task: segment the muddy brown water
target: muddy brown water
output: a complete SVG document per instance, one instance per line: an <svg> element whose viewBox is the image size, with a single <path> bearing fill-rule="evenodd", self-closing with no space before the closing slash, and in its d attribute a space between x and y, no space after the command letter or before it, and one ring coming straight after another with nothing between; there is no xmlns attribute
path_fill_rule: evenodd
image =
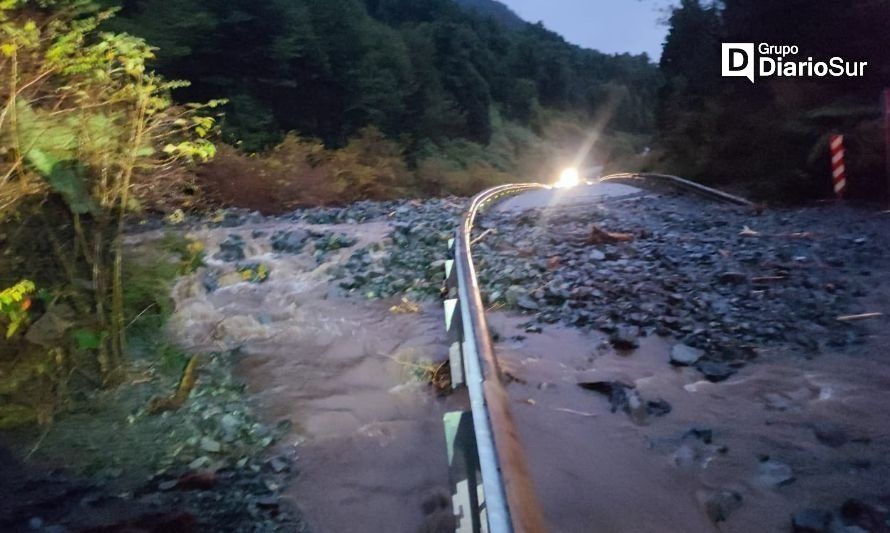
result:
<svg viewBox="0 0 890 533"><path fill-rule="evenodd" d="M855 355L829 354L810 360L769 352L722 384L701 381L696 370L672 368L668 363L671 339L647 337L633 353L619 353L606 346L601 336L563 327L546 327L542 334L526 334L517 326L528 318L489 312L490 325L507 339L496 348L506 370L518 380L508 386L514 413L547 519L554 532L585 532L788 531L792 514L804 507L835 508L847 498L866 498L888 490L890 439L885 406L890 399L890 374L886 358L864 353ZM623 412L612 413L607 397L581 388L577 383L604 380L634 384L644 400L665 399L673 408L666 417L650 417L640 425ZM721 489L741 494L742 506L717 527L706 516L704 501ZM763 454L792 468L795 481L782 486L772 486L760 465ZM817 441L814 427L837 427L850 441L835 449ZM684 436L692 427L713 431L712 445Z"/></svg>
<svg viewBox="0 0 890 533"><path fill-rule="evenodd" d="M301 509L312 532L382 531L414 533L426 522L422 504L437 494L448 493L448 471L442 415L449 409L462 408L459 396L440 400L423 380L423 372L431 362L447 359L443 314L438 305L428 304L417 313L393 313L390 308L400 301L370 301L333 295L328 286L330 268L347 258L352 249L332 253L320 266L309 249L298 255L274 254L267 243L271 232L295 227L287 224L199 231L191 236L203 240L212 254L231 233L244 238L246 262L259 262L271 266L270 280L261 284L237 283L209 293L202 287L202 271L181 281L175 290L176 310L170 327L179 340L196 351L238 349L242 355L238 371L247 384L252 403L269 423L288 419L294 427L278 446L281 453L296 452L298 475L286 494ZM341 231L359 238L358 247L385 239L386 224L371 224L344 226L311 226L315 230ZM210 259L208 267L226 273L234 270L234 265ZM265 235L255 238L254 231L263 231Z"/></svg>

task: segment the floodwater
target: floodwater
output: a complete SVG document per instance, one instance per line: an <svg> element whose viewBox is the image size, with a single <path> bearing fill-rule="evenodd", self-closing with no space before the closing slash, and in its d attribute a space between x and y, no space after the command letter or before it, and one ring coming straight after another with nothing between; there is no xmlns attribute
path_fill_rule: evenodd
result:
<svg viewBox="0 0 890 533"><path fill-rule="evenodd" d="M517 326L529 317L489 312L490 325L501 337L495 348L511 381L506 389L548 523L554 532L721 532L788 531L792 513L807 507L835 509L847 499L888 493L890 474L890 439L885 406L890 404L890 368L886 360L887 332L878 332L859 352L804 359L783 352L766 352L723 384L706 383L695 370L674 368L667 362L673 339L649 336L634 353L615 353L600 335L552 325L539 334L528 334ZM419 377L426 362L446 359L443 319L438 305L428 304L418 313L396 314L389 308L399 302L337 297L329 287L329 269L350 255L351 248L333 253L320 265L308 251L298 255L274 255L267 240L272 231L295 227L284 223L194 232L212 253L229 234L239 234L246 243L247 260L271 265L271 278L264 284L239 283L207 293L200 272L181 281L175 291L177 307L170 327L180 341L198 351L238 348L243 355L239 369L260 416L273 423L286 418L294 425L278 451L296 453L299 473L286 494L300 507L312 532L416 532L430 521L421 508L449 489L442 419L444 411L464 409L465 397L438 398ZM633 385L644 400L665 400L672 408L666 416L631 417L623 411L611 412L608 397L579 387L578 382L618 381ZM320 227L358 236L360 246L384 240L389 228L385 223ZM725 522L715 524L708 515L709 501L722 492L742 497ZM208 268L231 272L235 265L210 260ZM688 433L710 431L708 442ZM254 239L253 230L267 233Z"/></svg>
<svg viewBox="0 0 890 533"><path fill-rule="evenodd" d="M177 305L171 326L180 341L197 351L238 349L242 355L239 371L259 415L271 423L289 419L294 428L278 446L281 453L296 453L299 473L286 494L302 511L310 530L319 532L381 531L415 533L427 521L422 504L448 492L448 471L442 416L451 404L460 404L460 398L438 399L421 377L429 362L447 359L443 314L438 305L424 306L419 313L396 314L389 309L398 301L373 301L335 296L328 288L328 270L351 254L352 248L333 253L319 266L309 250L297 255L274 254L267 239L274 230L293 229L295 225L205 230L192 235L205 242L210 253L230 234L240 235L245 241L246 262L260 262L271 266L270 279L262 284L238 283L209 293L202 287L202 271L180 282L175 291ZM386 223L338 226L311 226L315 230L340 231L359 238L358 247L383 240L387 230ZM208 268L229 271L235 266L210 259ZM265 231L264 236L253 238L254 230Z"/></svg>
<svg viewBox="0 0 890 533"><path fill-rule="evenodd" d="M671 340L658 337L644 338L638 351L620 354L608 347L601 336L555 326L545 328L542 334L526 334L517 326L528 318L500 313L488 313L489 324L506 339L496 347L504 367L515 380L508 386L515 418L549 524L555 532L599 532L788 531L792 514L806 507L836 508L846 499L885 493L888 489L890 438L884 406L890 401L890 371L884 358L866 355L825 354L810 360L769 352L724 383L702 382L696 370L672 368L668 363ZM617 381L635 385L643 400L665 400L673 407L669 415L638 421L621 411L612 413L607 396L580 388L578 382ZM742 495L742 505L717 527L707 517L705 501L724 489ZM815 430L831 431L844 443L835 449L817 440ZM711 430L711 444L686 434L692 429ZM794 480L775 486L787 471L777 463L790 467Z"/></svg>

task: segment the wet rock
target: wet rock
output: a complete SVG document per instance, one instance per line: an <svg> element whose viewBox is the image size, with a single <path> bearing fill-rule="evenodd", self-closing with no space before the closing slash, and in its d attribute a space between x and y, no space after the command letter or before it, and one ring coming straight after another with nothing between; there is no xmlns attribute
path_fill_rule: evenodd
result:
<svg viewBox="0 0 890 533"><path fill-rule="evenodd" d="M829 533L832 521L832 513L823 510L815 509L805 509L794 514L792 518L792 531L795 533Z"/></svg>
<svg viewBox="0 0 890 533"><path fill-rule="evenodd" d="M201 284L205 291L209 293L215 292L220 286L219 278L219 274L217 272L208 270L202 275L201 280Z"/></svg>
<svg viewBox="0 0 890 533"><path fill-rule="evenodd" d="M202 437L200 441L200 447L203 451L211 453L217 453L221 451L221 445L219 442L212 439L208 437Z"/></svg>
<svg viewBox="0 0 890 533"><path fill-rule="evenodd" d="M885 509L882 511L860 500L854 499L850 499L845 501L841 507L840 512L841 518L849 531L852 527L860 528L863 531L873 532L890 531L890 515Z"/></svg>
<svg viewBox="0 0 890 533"><path fill-rule="evenodd" d="M327 252L349 247L353 246L358 242L357 238L341 233L313 233L311 234L316 251Z"/></svg>
<svg viewBox="0 0 890 533"><path fill-rule="evenodd" d="M780 487L794 482L795 478L792 468L788 465L779 461L767 459L759 464L757 481L762 485L772 487Z"/></svg>
<svg viewBox="0 0 890 533"><path fill-rule="evenodd" d="M266 462L267 464L273 472L278 473L284 472L290 468L289 462L283 458L279 457L275 457Z"/></svg>
<svg viewBox="0 0 890 533"><path fill-rule="evenodd" d="M223 217L222 221L220 223L221 226L227 228L231 228L243 225L245 222L245 217L237 213L226 212Z"/></svg>
<svg viewBox="0 0 890 533"><path fill-rule="evenodd" d="M743 284L747 282L747 277L745 274L738 272L725 272L718 275L718 280L721 284L728 285L734 285Z"/></svg>
<svg viewBox="0 0 890 533"><path fill-rule="evenodd" d="M696 439L706 444L711 444L713 439L713 431L708 428L700 428L696 427L691 429L684 434L683 439L690 438Z"/></svg>
<svg viewBox="0 0 890 533"><path fill-rule="evenodd" d="M609 338L610 343L617 349L622 350L633 350L639 347L639 339L640 331L639 327L624 326L617 328L617 329Z"/></svg>
<svg viewBox="0 0 890 533"><path fill-rule="evenodd" d="M707 380L715 383L725 381L737 372L728 363L709 361L705 361L697 363L696 369L703 374Z"/></svg>
<svg viewBox="0 0 890 533"><path fill-rule="evenodd" d="M817 440L826 446L834 448L839 448L848 442L849 438L845 432L839 426L826 422L821 422L813 425L812 429Z"/></svg>
<svg viewBox="0 0 890 533"><path fill-rule="evenodd" d="M691 366L698 362L704 355L704 351L694 348L684 344L678 344L673 346L670 353L670 360L672 364L679 366Z"/></svg>
<svg viewBox="0 0 890 533"><path fill-rule="evenodd" d="M274 251L283 253L296 254L302 252L310 236L308 231L301 229L296 229L288 231L277 231L271 238L272 247Z"/></svg>
<svg viewBox="0 0 890 533"><path fill-rule="evenodd" d="M729 519L732 513L741 508L743 500L742 495L734 491L726 490L721 490L707 495L704 502L705 511L710 520L715 523L723 522Z"/></svg>
<svg viewBox="0 0 890 533"><path fill-rule="evenodd" d="M669 414L672 410L672 406L666 401L662 399L652 401L652 400L646 402L646 412L649 416L660 417Z"/></svg>
<svg viewBox="0 0 890 533"><path fill-rule="evenodd" d="M529 296L525 295L518 298L516 305L520 308L526 310L535 311L540 309L540 306L534 299Z"/></svg>
<svg viewBox="0 0 890 533"><path fill-rule="evenodd" d="M244 241L240 236L232 234L220 244L220 250L214 257L215 259L226 262L234 262L242 260L245 258L244 247Z"/></svg>
<svg viewBox="0 0 890 533"><path fill-rule="evenodd" d="M166 480L158 484L158 490L163 491L169 491L177 487L178 483L178 480Z"/></svg>
<svg viewBox="0 0 890 533"><path fill-rule="evenodd" d="M258 508L263 509L277 509L280 504L280 499L276 496L262 496L254 498L254 502Z"/></svg>
<svg viewBox="0 0 890 533"><path fill-rule="evenodd" d="M589 382L578 383L581 388L599 393L608 397L611 407L613 413L620 409L625 409L628 405L628 398L627 391L635 389L633 385L628 384L616 381L595 381Z"/></svg>

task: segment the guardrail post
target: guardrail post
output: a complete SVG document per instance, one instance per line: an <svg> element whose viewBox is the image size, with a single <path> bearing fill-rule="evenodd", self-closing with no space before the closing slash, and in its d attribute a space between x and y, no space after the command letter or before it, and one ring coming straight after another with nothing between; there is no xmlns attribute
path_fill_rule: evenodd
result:
<svg viewBox="0 0 890 533"><path fill-rule="evenodd" d="M488 531L486 514L484 510L484 503L479 500L484 498L471 413L467 412L449 412L443 416L452 489L452 502L456 525L455 531L459 533L479 533Z"/></svg>
<svg viewBox="0 0 890 533"><path fill-rule="evenodd" d="M456 298L451 298L444 301L445 318L445 322L449 347L449 357L451 381L452 390L464 385L463 338L463 329L461 321L460 301Z"/></svg>

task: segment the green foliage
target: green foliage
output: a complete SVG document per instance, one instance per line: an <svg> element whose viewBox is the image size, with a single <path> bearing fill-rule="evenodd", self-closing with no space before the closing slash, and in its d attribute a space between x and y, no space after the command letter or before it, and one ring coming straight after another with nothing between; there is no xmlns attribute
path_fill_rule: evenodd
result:
<svg viewBox="0 0 890 533"><path fill-rule="evenodd" d="M21 0L0 3L0 91L3 101L0 111L0 215L10 213L26 198L50 191L67 206L73 231L73 247L52 235L53 253L74 293L84 288L80 280L88 279L95 325L89 329L104 332L84 346L94 346L104 382L113 383L125 349L125 295L122 283L124 218L141 204L133 193L135 177L153 172L167 173L195 161L206 161L216 154L210 138L216 124L212 111L226 102L214 99L204 104L173 105L172 91L188 87L188 82L169 80L151 70L155 49L131 34L103 31L117 9L104 9L88 0ZM84 299L75 296L82 308Z"/></svg>
<svg viewBox="0 0 890 533"><path fill-rule="evenodd" d="M31 303L30 296L36 291L36 287L34 283L28 280L23 280L16 284L0 291L0 319L7 323L5 335L7 339L11 338L23 325L27 323L29 316L28 310Z"/></svg>
<svg viewBox="0 0 890 533"><path fill-rule="evenodd" d="M98 350L102 345L104 337L107 337L107 332L98 332L88 329L77 329L72 335L76 348L81 351Z"/></svg>
<svg viewBox="0 0 890 533"><path fill-rule="evenodd" d="M239 266L238 271L240 274L242 279L247 282L256 284L263 283L269 278L270 270L268 266L264 264L248 264Z"/></svg>

